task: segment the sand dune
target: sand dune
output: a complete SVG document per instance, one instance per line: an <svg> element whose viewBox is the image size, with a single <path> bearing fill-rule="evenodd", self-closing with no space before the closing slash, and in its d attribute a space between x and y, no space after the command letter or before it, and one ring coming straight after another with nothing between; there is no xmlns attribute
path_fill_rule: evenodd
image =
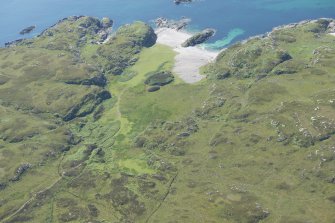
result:
<svg viewBox="0 0 335 223"><path fill-rule="evenodd" d="M178 54L175 58L175 65L173 71L176 74L183 80L187 83L194 83L199 81L205 77L199 73L199 68L202 66L214 60L219 52L214 52L203 49L199 47L191 47L185 48L181 47L182 43L193 35L183 31L177 31L173 29L165 28L156 29L156 33L158 37L157 43L167 45L173 48Z"/></svg>

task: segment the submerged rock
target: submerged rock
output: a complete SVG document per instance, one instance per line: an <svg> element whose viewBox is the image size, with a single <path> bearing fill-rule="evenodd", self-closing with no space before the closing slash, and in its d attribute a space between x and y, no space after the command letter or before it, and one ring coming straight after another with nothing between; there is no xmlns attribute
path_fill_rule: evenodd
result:
<svg viewBox="0 0 335 223"><path fill-rule="evenodd" d="M210 38L215 35L215 30L213 29L206 29L201 32L196 34L187 40L181 45L184 47L188 47L197 45L205 42Z"/></svg>

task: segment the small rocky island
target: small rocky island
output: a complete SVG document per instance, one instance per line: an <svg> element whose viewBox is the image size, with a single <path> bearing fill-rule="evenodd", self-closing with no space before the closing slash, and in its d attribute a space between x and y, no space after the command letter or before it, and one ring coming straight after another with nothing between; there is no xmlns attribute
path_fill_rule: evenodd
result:
<svg viewBox="0 0 335 223"><path fill-rule="evenodd" d="M205 42L210 38L215 35L215 30L213 29L206 29L201 32L196 34L190 38L185 41L182 45L184 47L188 47L197 45Z"/></svg>
<svg viewBox="0 0 335 223"><path fill-rule="evenodd" d="M174 0L174 2L177 6L178 5L182 3L190 3L193 1L191 0Z"/></svg>
<svg viewBox="0 0 335 223"><path fill-rule="evenodd" d="M36 27L35 25L31 26L30 26L26 28L25 28L22 30L21 30L19 34L23 35L28 34L33 31Z"/></svg>

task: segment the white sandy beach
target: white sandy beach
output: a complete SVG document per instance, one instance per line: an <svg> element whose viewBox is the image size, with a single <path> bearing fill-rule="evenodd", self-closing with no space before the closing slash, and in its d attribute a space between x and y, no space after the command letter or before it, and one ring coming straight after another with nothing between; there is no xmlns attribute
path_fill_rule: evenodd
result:
<svg viewBox="0 0 335 223"><path fill-rule="evenodd" d="M194 83L199 81L205 77L199 73L199 68L202 66L214 60L218 54L218 52L214 52L203 49L199 47L189 47L187 48L181 47L181 44L191 37L192 35L183 31L177 31L173 29L165 28L156 29L156 33L158 37L157 43L167 45L173 48L178 54L175 58L175 65L173 71L176 74L183 80L187 83Z"/></svg>
<svg viewBox="0 0 335 223"><path fill-rule="evenodd" d="M329 33L330 35L335 36L335 33Z"/></svg>

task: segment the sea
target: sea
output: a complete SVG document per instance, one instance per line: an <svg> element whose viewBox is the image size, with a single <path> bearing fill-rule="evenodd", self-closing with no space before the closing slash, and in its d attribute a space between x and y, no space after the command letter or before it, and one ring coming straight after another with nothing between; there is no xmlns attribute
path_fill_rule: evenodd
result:
<svg viewBox="0 0 335 223"><path fill-rule="evenodd" d="M158 17L163 17L176 20L185 17L190 18L191 22L188 28L189 31L194 32L207 28L213 28L217 30L216 35L204 46L209 49L218 50L244 39L271 31L273 27L308 19L325 18L335 18L335 0L195 0L190 4L182 4L178 5L174 4L173 0L0 0L0 46L2 46L7 42L22 38L30 38L35 36L61 19L73 15L87 15L100 18L105 17L109 17L115 21L115 29L124 24L131 23L138 20L144 21L150 24L154 25L153 21ZM34 24L37 28L30 34L23 36L19 34L21 30Z"/></svg>

